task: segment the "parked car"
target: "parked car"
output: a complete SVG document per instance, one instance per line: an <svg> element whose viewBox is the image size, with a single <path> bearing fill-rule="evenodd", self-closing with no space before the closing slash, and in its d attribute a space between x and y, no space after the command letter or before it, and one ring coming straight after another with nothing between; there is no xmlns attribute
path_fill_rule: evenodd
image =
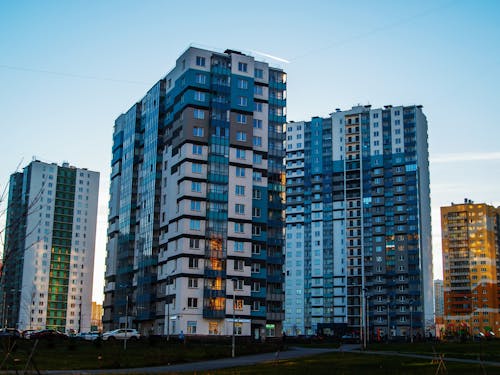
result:
<svg viewBox="0 0 500 375"><path fill-rule="evenodd" d="M30 339L31 334L35 332L36 332L36 330L30 329L26 330L25 329L22 333L22 337L25 339Z"/></svg>
<svg viewBox="0 0 500 375"><path fill-rule="evenodd" d="M99 331L92 331L90 332L83 332L78 335L79 338L85 340L89 341L93 341L99 338L100 338L101 335Z"/></svg>
<svg viewBox="0 0 500 375"><path fill-rule="evenodd" d="M0 330L0 337L11 337L20 338L21 336L21 335L20 331L14 328L4 328Z"/></svg>
<svg viewBox="0 0 500 375"><path fill-rule="evenodd" d="M128 340L130 339L135 340L140 338L140 335L136 329L115 329L117 330L110 331L103 333L102 338L104 340Z"/></svg>
<svg viewBox="0 0 500 375"><path fill-rule="evenodd" d="M33 332L30 335L30 339L48 339L52 338L59 339L67 339L68 337L66 334L52 329L44 329L46 330L41 330Z"/></svg>

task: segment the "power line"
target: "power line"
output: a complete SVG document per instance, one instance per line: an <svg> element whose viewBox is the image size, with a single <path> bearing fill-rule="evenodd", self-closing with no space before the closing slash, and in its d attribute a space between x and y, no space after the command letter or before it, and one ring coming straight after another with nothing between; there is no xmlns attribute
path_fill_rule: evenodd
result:
<svg viewBox="0 0 500 375"><path fill-rule="evenodd" d="M15 66L10 65L0 64L0 68L12 70L22 71L36 73L41 73L73 78L93 80L100 81L106 81L118 83L122 83L142 85L146 85L149 83L139 81L125 80L106 77L93 76L78 74L62 72L53 71L31 68Z"/></svg>
<svg viewBox="0 0 500 375"><path fill-rule="evenodd" d="M390 29L395 28L401 25L406 24L414 20L428 15L448 7L455 3L456 0L451 1L447 2L440 5L423 11L389 24L374 28L365 32L360 33L344 40L333 43L317 49L311 50L303 54L297 56L289 60L293 62L302 58L309 56L310 54L317 53L345 44L349 43L355 40L361 39Z"/></svg>

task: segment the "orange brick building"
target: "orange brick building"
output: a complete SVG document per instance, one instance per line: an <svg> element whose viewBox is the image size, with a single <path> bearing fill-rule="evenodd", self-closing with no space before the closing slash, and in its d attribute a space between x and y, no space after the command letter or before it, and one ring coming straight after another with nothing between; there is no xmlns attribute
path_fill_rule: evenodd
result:
<svg viewBox="0 0 500 375"><path fill-rule="evenodd" d="M475 204L471 201L466 199L463 204L454 204L441 208L442 242L444 282L444 325L450 331L464 330L471 334L485 333L500 336L499 283L499 277L498 268L500 264L498 256L499 248L499 221L500 209L484 204Z"/></svg>

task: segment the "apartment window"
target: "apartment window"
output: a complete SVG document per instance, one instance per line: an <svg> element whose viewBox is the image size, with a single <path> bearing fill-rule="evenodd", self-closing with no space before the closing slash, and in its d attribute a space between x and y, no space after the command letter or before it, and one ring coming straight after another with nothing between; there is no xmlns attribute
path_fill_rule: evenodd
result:
<svg viewBox="0 0 500 375"><path fill-rule="evenodd" d="M256 281L252 282L252 284L251 291L254 292L260 292L261 286L260 282L254 282Z"/></svg>
<svg viewBox="0 0 500 375"><path fill-rule="evenodd" d="M245 194L245 186L241 185L236 185L235 188L235 194L240 196L244 196Z"/></svg>
<svg viewBox="0 0 500 375"><path fill-rule="evenodd" d="M254 164L258 164L258 165L262 164L262 155L255 153L253 155L253 162Z"/></svg>
<svg viewBox="0 0 500 375"><path fill-rule="evenodd" d="M201 209L201 202L199 201L191 201L190 206L191 204L191 210L194 211L200 211Z"/></svg>
<svg viewBox="0 0 500 375"><path fill-rule="evenodd" d="M194 93L194 98L197 102L198 101L204 102L206 97L204 92L196 91Z"/></svg>
<svg viewBox="0 0 500 375"><path fill-rule="evenodd" d="M259 263L252 263L251 268L251 273L260 273L260 270L261 268Z"/></svg>
<svg viewBox="0 0 500 375"><path fill-rule="evenodd" d="M236 149L236 157L239 159L245 159L246 157L246 151L242 149Z"/></svg>
<svg viewBox="0 0 500 375"><path fill-rule="evenodd" d="M190 219L190 230L194 230L199 231L201 228L201 224L200 220L192 219Z"/></svg>
<svg viewBox="0 0 500 375"><path fill-rule="evenodd" d="M248 64L243 62L238 62L238 71L243 72L247 72L248 66Z"/></svg>
<svg viewBox="0 0 500 375"><path fill-rule="evenodd" d="M236 167L236 176L239 177L245 177L245 168L241 167Z"/></svg>
<svg viewBox="0 0 500 375"><path fill-rule="evenodd" d="M263 112L263 104L259 102L256 102L255 105L255 111L259 112Z"/></svg>
<svg viewBox="0 0 500 375"><path fill-rule="evenodd" d="M197 258L189 258L189 262L188 265L190 269L198 269L199 263L199 259Z"/></svg>
<svg viewBox="0 0 500 375"><path fill-rule="evenodd" d="M237 82L237 87L240 89L248 89L248 81L243 79L238 79Z"/></svg>
<svg viewBox="0 0 500 375"><path fill-rule="evenodd" d="M263 94L263 87L259 85L255 85L254 88L254 95L257 95L262 96Z"/></svg>
<svg viewBox="0 0 500 375"><path fill-rule="evenodd" d="M257 207L253 207L252 210L252 216L255 217L261 217L261 209Z"/></svg>
<svg viewBox="0 0 500 375"><path fill-rule="evenodd" d="M256 171L254 171L253 174L253 181L257 182L261 182L262 180L262 172Z"/></svg>
<svg viewBox="0 0 500 375"><path fill-rule="evenodd" d="M263 69L255 68L254 71L254 77L257 78L262 79L264 74L262 73L264 73Z"/></svg>
<svg viewBox="0 0 500 375"><path fill-rule="evenodd" d="M188 308L195 309L198 307L198 300L197 298L189 297L188 300Z"/></svg>
<svg viewBox="0 0 500 375"><path fill-rule="evenodd" d="M243 252L244 250L244 243L242 242L237 241L235 242L234 243L234 251L237 252Z"/></svg>
<svg viewBox="0 0 500 375"><path fill-rule="evenodd" d="M261 252L261 245L259 244L253 244L252 247L252 254L255 255L259 255Z"/></svg>
<svg viewBox="0 0 500 375"><path fill-rule="evenodd" d="M195 76L195 80L197 84L206 84L206 76L202 74L196 74Z"/></svg>
<svg viewBox="0 0 500 375"><path fill-rule="evenodd" d="M259 119L253 119L253 128L262 129L263 121Z"/></svg>
<svg viewBox="0 0 500 375"><path fill-rule="evenodd" d="M193 145L192 148L192 154L197 155L201 155L202 153L202 146L200 145Z"/></svg>
<svg viewBox="0 0 500 375"><path fill-rule="evenodd" d="M201 191L201 184L200 182L196 182L192 181L191 184L191 191L194 192L200 193Z"/></svg>
<svg viewBox="0 0 500 375"><path fill-rule="evenodd" d="M197 56L196 57L196 65L199 66L204 67L205 65L205 61L206 61L205 57Z"/></svg>
<svg viewBox="0 0 500 375"><path fill-rule="evenodd" d="M260 200L261 198L261 191L258 189L253 189L252 194L253 199Z"/></svg>
<svg viewBox="0 0 500 375"><path fill-rule="evenodd" d="M244 269L244 261L242 260L234 260L234 270L239 271L243 271Z"/></svg>
<svg viewBox="0 0 500 375"><path fill-rule="evenodd" d="M252 229L252 235L259 236L261 235L261 227L259 226L254 226L253 224Z"/></svg>
<svg viewBox="0 0 500 375"><path fill-rule="evenodd" d="M238 141L245 142L247 138L247 134L244 132L237 132L236 135L236 140Z"/></svg>
<svg viewBox="0 0 500 375"><path fill-rule="evenodd" d="M242 299L238 299L234 301L234 309L237 310L243 310L243 306L244 304Z"/></svg>
<svg viewBox="0 0 500 375"><path fill-rule="evenodd" d="M254 136L253 139L253 146L260 147L262 146L262 137L258 136Z"/></svg>
<svg viewBox="0 0 500 375"><path fill-rule="evenodd" d="M235 204L235 213L238 214L243 215L245 212L245 208L244 204Z"/></svg>
<svg viewBox="0 0 500 375"><path fill-rule="evenodd" d="M189 247L192 249L199 249L200 247L200 241L201 240L197 239L190 238L189 241Z"/></svg>
<svg viewBox="0 0 500 375"><path fill-rule="evenodd" d="M203 128L199 127L194 127L193 130L193 136L199 137L203 137Z"/></svg>
<svg viewBox="0 0 500 375"><path fill-rule="evenodd" d="M246 124L247 122L247 116L243 114L237 114L237 122L241 124Z"/></svg>
<svg viewBox="0 0 500 375"><path fill-rule="evenodd" d="M243 290L244 283L243 280L234 280L233 285L234 290L241 291Z"/></svg>
<svg viewBox="0 0 500 375"><path fill-rule="evenodd" d="M188 281L188 288L198 288L198 279L196 278L189 278Z"/></svg>
<svg viewBox="0 0 500 375"><path fill-rule="evenodd" d="M192 166L192 173L196 173L198 174L202 173L202 164L196 163L192 163L191 168Z"/></svg>
<svg viewBox="0 0 500 375"><path fill-rule="evenodd" d="M234 223L234 231L237 233L243 233L244 231L244 224L242 223Z"/></svg>
<svg viewBox="0 0 500 375"><path fill-rule="evenodd" d="M238 105L244 107L246 107L248 104L248 99L245 97L242 96L238 97Z"/></svg>

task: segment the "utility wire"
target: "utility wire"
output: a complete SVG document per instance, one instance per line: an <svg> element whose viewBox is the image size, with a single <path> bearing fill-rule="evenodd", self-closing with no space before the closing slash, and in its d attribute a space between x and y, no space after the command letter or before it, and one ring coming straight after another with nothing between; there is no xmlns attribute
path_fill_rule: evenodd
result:
<svg viewBox="0 0 500 375"><path fill-rule="evenodd" d="M418 18L424 17L428 15L449 7L454 4L457 0L453 0L435 7L425 10L421 12L389 24L374 28L365 32L360 33L344 40L333 43L317 49L311 50L303 54L296 56L288 61L293 62L308 56L313 53L316 54L335 47L349 43L356 40L371 36L378 33L406 24Z"/></svg>
<svg viewBox="0 0 500 375"><path fill-rule="evenodd" d="M92 80L101 81L106 81L118 83L123 83L141 85L146 85L149 83L139 81L125 80L121 79L117 79L106 77L91 76L71 73L58 72L54 71L45 70L30 68L15 66L10 65L0 64L0 68L12 70L23 71L28 72L49 74L67 77L75 78Z"/></svg>

